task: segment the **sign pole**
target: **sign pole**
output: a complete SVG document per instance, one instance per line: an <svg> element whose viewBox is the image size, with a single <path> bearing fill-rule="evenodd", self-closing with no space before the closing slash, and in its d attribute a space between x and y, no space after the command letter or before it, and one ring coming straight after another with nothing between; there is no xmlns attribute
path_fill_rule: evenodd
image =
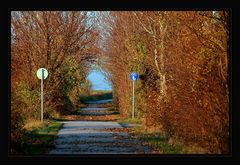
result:
<svg viewBox="0 0 240 165"><path fill-rule="evenodd" d="M134 82L136 81L132 81L133 83L133 96L132 100L133 98L132 103L132 119L134 119Z"/></svg>
<svg viewBox="0 0 240 165"><path fill-rule="evenodd" d="M43 85L44 73L44 69L42 69L42 73L41 84L41 122L43 122Z"/></svg>
<svg viewBox="0 0 240 165"><path fill-rule="evenodd" d="M39 68L37 71L37 76L41 81L41 98L40 96L41 102L41 110L40 114L41 118L40 116L41 120L42 123L43 121L43 108L44 110L43 105L44 98L43 93L43 84L44 78L45 80L48 76L48 71L44 68Z"/></svg>
<svg viewBox="0 0 240 165"><path fill-rule="evenodd" d="M134 81L131 83L133 83L132 86L133 89L132 90L133 94L132 92L132 119L134 119L134 113L135 115L134 110L134 87L135 83L134 80L135 82L138 78L138 74L136 72L132 72L131 74L130 72L130 80Z"/></svg>

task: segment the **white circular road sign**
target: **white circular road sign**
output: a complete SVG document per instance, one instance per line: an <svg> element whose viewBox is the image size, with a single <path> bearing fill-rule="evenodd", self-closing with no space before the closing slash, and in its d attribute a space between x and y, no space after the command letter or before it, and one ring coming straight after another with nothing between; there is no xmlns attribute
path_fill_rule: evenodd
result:
<svg viewBox="0 0 240 165"><path fill-rule="evenodd" d="M48 71L44 68L39 68L37 72L37 77L40 79L42 79L42 74L43 72L43 77L45 80L48 76Z"/></svg>

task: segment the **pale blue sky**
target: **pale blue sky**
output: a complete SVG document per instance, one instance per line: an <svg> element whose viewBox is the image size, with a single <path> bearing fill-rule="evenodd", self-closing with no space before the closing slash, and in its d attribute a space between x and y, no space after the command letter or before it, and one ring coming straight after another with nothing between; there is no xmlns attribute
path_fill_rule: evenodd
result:
<svg viewBox="0 0 240 165"><path fill-rule="evenodd" d="M96 70L92 70L87 77L88 80L91 81L92 85L92 89L95 90L112 90L111 84L108 83L105 79L105 77L102 72Z"/></svg>

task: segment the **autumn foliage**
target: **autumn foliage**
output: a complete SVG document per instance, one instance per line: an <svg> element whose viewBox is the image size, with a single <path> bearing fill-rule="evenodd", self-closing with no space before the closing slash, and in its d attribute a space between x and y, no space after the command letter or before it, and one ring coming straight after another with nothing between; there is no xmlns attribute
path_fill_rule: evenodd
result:
<svg viewBox="0 0 240 165"><path fill-rule="evenodd" d="M59 11L12 11L11 14L11 139L12 145L18 145L21 141L21 136L24 131L24 126L31 121L35 120L39 122L40 116L40 81L36 75L36 71L40 68L46 68L49 73L48 79L44 80L44 119L50 119L60 114L67 114L74 110L79 103L79 95L89 89L89 83L86 79L91 63L95 61L99 49L97 45L99 38L98 32L95 27L96 19L86 11L81 12Z"/></svg>
<svg viewBox="0 0 240 165"><path fill-rule="evenodd" d="M105 51L103 55L106 60L104 65L109 72L109 78L112 82L114 91L115 99L122 116L131 116L131 82L129 79L129 73L134 70L140 74L140 80L136 82L136 109L138 118L144 118L144 123L145 129L151 129L160 130L168 136L176 138L190 145L197 145L207 150L207 153L229 153L229 82L228 71L229 49L229 13L226 11L204 11L200 12L196 11L143 11L139 12L129 11L124 12L115 12L105 13L104 18L108 32Z"/></svg>

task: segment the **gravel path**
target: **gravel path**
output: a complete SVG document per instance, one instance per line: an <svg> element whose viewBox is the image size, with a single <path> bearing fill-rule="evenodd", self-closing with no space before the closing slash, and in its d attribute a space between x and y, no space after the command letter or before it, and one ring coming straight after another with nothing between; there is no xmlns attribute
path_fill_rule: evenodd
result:
<svg viewBox="0 0 240 165"><path fill-rule="evenodd" d="M123 127L116 122L84 121L68 121L64 123L64 127L59 132L55 140L55 148L48 153L51 154L139 154L152 153L152 149L145 145L139 140L132 137L128 133L119 131L109 131L109 129L118 129Z"/></svg>
<svg viewBox="0 0 240 165"><path fill-rule="evenodd" d="M116 122L102 121L65 121L63 129L59 131L55 140L55 148L50 151L49 154L140 154L153 153L153 150L147 146L143 144L143 142L137 139L133 138L130 134L125 131L123 127ZM111 111L107 111L106 108L99 108L97 104L110 102L107 100L101 100L99 101L91 102L86 108L82 108L78 115L83 116L89 116L93 117L105 115L111 115L112 113Z"/></svg>

